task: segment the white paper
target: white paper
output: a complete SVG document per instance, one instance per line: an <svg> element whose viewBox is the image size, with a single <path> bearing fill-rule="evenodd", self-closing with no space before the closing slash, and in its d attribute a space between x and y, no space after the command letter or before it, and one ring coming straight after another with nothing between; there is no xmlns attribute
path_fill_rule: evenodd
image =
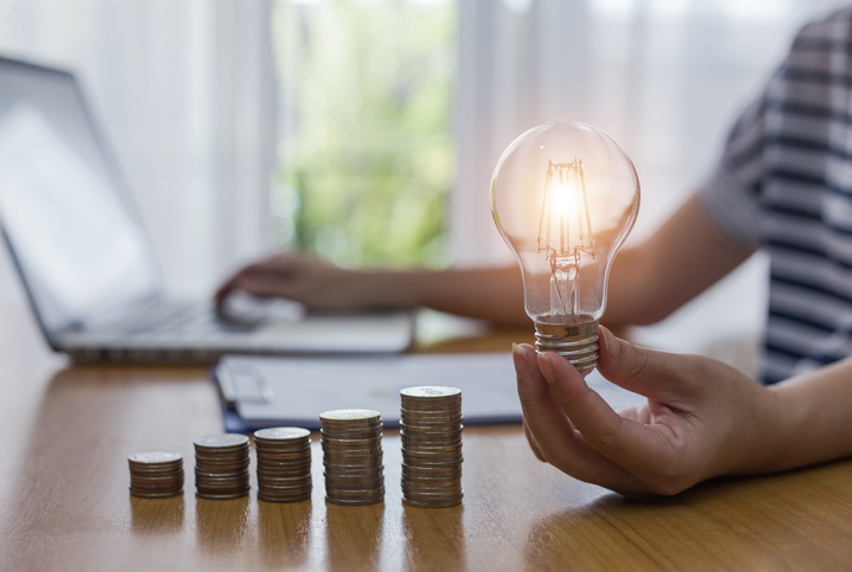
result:
<svg viewBox="0 0 852 572"><path fill-rule="evenodd" d="M378 410L381 414L385 427L398 427L400 402L399 390L409 386L440 385L457 387L462 390L462 404L465 424L501 423L520 422L522 416L511 353L496 354L401 355L386 357L366 357L278 358L242 356L225 356L219 365L220 371L229 375L237 394L237 412L249 428L282 425L294 425L315 429L319 427L319 414L324 411L351 408ZM587 377L588 384L616 409L642 402L644 398L611 384L594 371Z"/></svg>

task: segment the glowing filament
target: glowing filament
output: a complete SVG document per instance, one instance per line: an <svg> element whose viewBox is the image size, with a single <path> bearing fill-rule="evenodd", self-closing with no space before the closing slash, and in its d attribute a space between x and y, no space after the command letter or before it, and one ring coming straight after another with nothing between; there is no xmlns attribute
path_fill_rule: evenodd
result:
<svg viewBox="0 0 852 572"><path fill-rule="evenodd" d="M558 267L564 271L569 267L576 268L579 264L580 252L586 252L594 257L592 231L583 173L582 161L576 158L571 163L557 163L549 162L538 236L538 251L545 253L554 270Z"/></svg>

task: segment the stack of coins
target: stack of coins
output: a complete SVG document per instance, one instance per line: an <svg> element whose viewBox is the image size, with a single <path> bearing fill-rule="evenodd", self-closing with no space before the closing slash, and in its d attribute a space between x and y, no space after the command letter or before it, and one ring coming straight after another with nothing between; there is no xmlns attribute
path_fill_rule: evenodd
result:
<svg viewBox="0 0 852 572"><path fill-rule="evenodd" d="M334 504L355 506L375 504L383 501L384 489L381 440L382 436L382 424L379 411L348 409L325 412L320 415L322 444L324 455L324 469L327 502Z"/></svg>
<svg viewBox="0 0 852 572"><path fill-rule="evenodd" d="M249 466L250 450L249 439L246 435L230 434L216 434L200 437L194 440L196 459L195 471L196 479L196 492L199 497L209 499L231 499L238 498L247 495L250 487L249 478Z"/></svg>
<svg viewBox="0 0 852 572"><path fill-rule="evenodd" d="M183 491L184 478L183 457L176 453L156 451L133 454L128 457L130 473L130 494L137 497L146 498L164 498L180 495Z"/></svg>
<svg viewBox="0 0 852 572"><path fill-rule="evenodd" d="M401 481L404 505L427 508L450 507L460 503L463 496L461 483L462 445L462 433L461 390L450 387L427 386L401 389L401 409L400 432L402 448L402 474Z"/></svg>
<svg viewBox="0 0 852 572"><path fill-rule="evenodd" d="M310 499L312 485L311 476L311 452L310 431L304 428L292 427L279 427L259 430L254 433L254 439L257 457L258 499L270 502L294 502Z"/></svg>

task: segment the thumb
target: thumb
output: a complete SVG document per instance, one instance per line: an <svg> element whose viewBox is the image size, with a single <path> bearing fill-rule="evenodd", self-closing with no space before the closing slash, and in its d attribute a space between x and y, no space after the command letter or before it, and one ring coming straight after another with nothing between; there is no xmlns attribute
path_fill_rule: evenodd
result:
<svg viewBox="0 0 852 572"><path fill-rule="evenodd" d="M608 328L600 327L602 344L600 350L598 369L606 379L630 391L652 398L663 398L671 395L671 390L676 388L678 395L683 395L684 383L688 383L689 376L683 375L688 368L687 356L665 353L647 349L618 338Z"/></svg>

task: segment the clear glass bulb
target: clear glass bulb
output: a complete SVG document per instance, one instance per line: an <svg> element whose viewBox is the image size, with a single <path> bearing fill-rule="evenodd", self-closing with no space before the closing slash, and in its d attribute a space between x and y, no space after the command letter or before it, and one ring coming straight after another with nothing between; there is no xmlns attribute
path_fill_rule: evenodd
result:
<svg viewBox="0 0 852 572"><path fill-rule="evenodd" d="M608 135L595 127L580 123L550 123L530 129L515 140L502 155L494 171L491 188L492 213L497 227L519 263L524 283L526 312L535 323L537 351L556 351L566 357L584 374L596 368L598 356L598 322L605 310L609 272L614 258L633 226L639 209L640 187L634 165L622 148Z"/></svg>

